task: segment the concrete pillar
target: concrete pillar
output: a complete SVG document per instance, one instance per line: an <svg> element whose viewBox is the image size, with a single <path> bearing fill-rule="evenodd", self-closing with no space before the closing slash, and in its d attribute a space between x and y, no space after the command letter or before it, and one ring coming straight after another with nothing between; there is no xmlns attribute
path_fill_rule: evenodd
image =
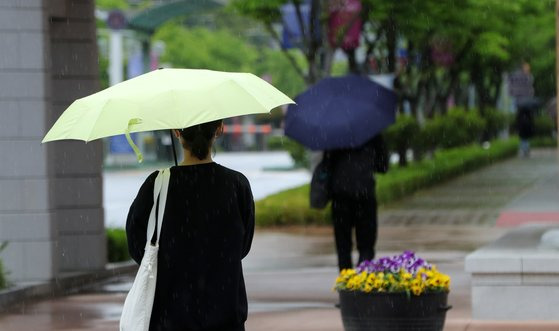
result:
<svg viewBox="0 0 559 331"><path fill-rule="evenodd" d="M98 90L97 55L93 2L74 0L2 0L0 7L0 241L9 241L8 247L0 255L13 281L42 281L56 278L61 272L99 269L104 266L106 253L103 221L101 168L102 150L101 143L57 142L41 145L42 137L66 107L75 99Z"/></svg>

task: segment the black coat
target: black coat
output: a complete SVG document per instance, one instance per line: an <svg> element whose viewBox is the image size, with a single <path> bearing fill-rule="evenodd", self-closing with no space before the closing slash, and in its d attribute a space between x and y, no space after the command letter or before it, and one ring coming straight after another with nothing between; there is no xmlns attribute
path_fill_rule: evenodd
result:
<svg viewBox="0 0 559 331"><path fill-rule="evenodd" d="M198 331L206 330L235 331L244 330L244 323L247 317L247 301L241 261L250 250L254 229L254 204L249 182L242 174L214 163L196 165L172 167L159 249L156 291L150 326L150 330L181 331L185 330ZM126 228L130 254L135 261L141 263L146 242L146 232L150 211L153 205L153 189L157 171L146 179L129 211Z"/></svg>
<svg viewBox="0 0 559 331"><path fill-rule="evenodd" d="M388 170L389 162L389 157L387 148L381 135L377 135L360 147L352 149L341 149L325 152L325 157L330 160L331 178L330 186L332 197L354 198L358 199L365 198L374 197L375 191L375 187L374 172L384 173Z"/></svg>
<svg viewBox="0 0 559 331"><path fill-rule="evenodd" d="M527 139L531 138L534 134L535 128L533 114L532 110L529 108L519 108L517 111L516 123L519 137L523 139Z"/></svg>

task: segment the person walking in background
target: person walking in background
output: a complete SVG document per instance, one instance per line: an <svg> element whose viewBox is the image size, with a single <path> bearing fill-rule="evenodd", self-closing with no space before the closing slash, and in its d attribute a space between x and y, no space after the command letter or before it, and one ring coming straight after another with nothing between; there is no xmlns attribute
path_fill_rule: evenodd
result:
<svg viewBox="0 0 559 331"><path fill-rule="evenodd" d="M516 123L518 134L520 138L520 148L519 155L526 158L530 156L530 144L529 140L534 134L535 129L534 126L533 107L527 104L520 104L517 110L516 119Z"/></svg>
<svg viewBox="0 0 559 331"><path fill-rule="evenodd" d="M356 244L359 254L358 263L374 258L377 235L377 204L375 190L374 172L384 173L388 170L389 160L387 148L381 135L376 135L362 146L358 148L333 150L325 152L325 158L328 158L331 176L330 181L330 188L332 203L332 215L339 270L353 267L351 255L352 249L352 231L355 227L356 239Z"/></svg>
<svg viewBox="0 0 559 331"><path fill-rule="evenodd" d="M519 69L511 74L508 79L509 93L514 99L516 115L516 127L521 140L519 154L524 157L529 157L530 149L529 139L533 136L534 132L533 114L532 113L536 107L537 100L534 97L534 89L533 85L534 79L531 73L531 66L527 61L523 61L520 69Z"/></svg>
<svg viewBox="0 0 559 331"><path fill-rule="evenodd" d="M181 142L185 159L181 164L170 168L171 175L161 231L155 296L149 331L208 330L241 331L247 318L247 299L241 261L249 253L254 231L254 203L248 179L240 173L213 162L210 151L215 139L223 130L222 120L202 124L181 130L174 130L175 135ZM139 265L142 259L147 240L154 240L146 237L149 216L154 202L153 193L157 171L149 176L141 187L129 211L126 227L130 255Z"/></svg>

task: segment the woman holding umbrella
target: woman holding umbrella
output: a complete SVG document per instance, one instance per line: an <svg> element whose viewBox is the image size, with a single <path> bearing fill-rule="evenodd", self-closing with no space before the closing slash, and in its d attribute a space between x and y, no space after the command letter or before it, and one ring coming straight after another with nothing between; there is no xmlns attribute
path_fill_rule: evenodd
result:
<svg viewBox="0 0 559 331"><path fill-rule="evenodd" d="M180 166L175 158L175 166L152 174L145 181L131 207L127 220L127 231L130 254L141 266L124 305L120 326L121 330L145 331L150 330L244 330L244 323L247 317L247 302L241 262L250 249L254 228L254 205L248 180L241 174L212 162L210 151L216 137L224 131L221 119L250 114L267 113L275 107L294 102L267 82L251 74L191 69L159 69L134 78L75 101L67 108L44 138L43 142L68 139L88 141L121 134L125 134L140 163L143 156L131 138L129 133L168 129L181 142L185 157Z"/></svg>
<svg viewBox="0 0 559 331"><path fill-rule="evenodd" d="M254 229L254 204L249 183L244 175L213 162L210 151L215 139L223 130L223 121L213 121L181 130L173 130L183 147L184 159L178 166L171 167L171 175L160 237L159 256L156 291L150 323L150 330L244 330L244 323L247 317L247 300L241 262L250 250ZM141 187L129 211L126 228L130 254L135 261L140 263L143 257L149 216L153 205L153 189L157 171L149 176Z"/></svg>

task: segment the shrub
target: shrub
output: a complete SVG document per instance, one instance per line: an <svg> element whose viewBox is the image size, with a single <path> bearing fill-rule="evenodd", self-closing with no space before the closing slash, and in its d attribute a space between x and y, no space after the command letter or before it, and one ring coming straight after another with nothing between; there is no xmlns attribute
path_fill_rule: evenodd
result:
<svg viewBox="0 0 559 331"><path fill-rule="evenodd" d="M126 232L124 229L118 228L111 228L106 230L107 244L108 262L120 262L129 260L130 258L127 241Z"/></svg>
<svg viewBox="0 0 559 331"><path fill-rule="evenodd" d="M485 127L485 137L483 138L489 139L493 139L497 137L501 131L508 127L513 122L510 122L510 117L505 113L496 109L492 108L488 108L483 112L482 116L485 121L486 126Z"/></svg>
<svg viewBox="0 0 559 331"><path fill-rule="evenodd" d="M465 111L463 108L452 108L448 113L443 116L438 116L433 119L434 131L436 141L432 141L437 147L444 148L450 148L462 146L480 141L485 127L485 121L476 110Z"/></svg>
<svg viewBox="0 0 559 331"><path fill-rule="evenodd" d="M420 131L418 135L418 139L420 143L426 151L432 151L436 149L440 144L440 140L443 136L443 129L442 120L438 117L434 117L436 118L426 121L423 127Z"/></svg>
<svg viewBox="0 0 559 331"><path fill-rule="evenodd" d="M518 147L518 139L514 138L506 141L493 141L487 150L478 145L472 145L446 150L441 150L435 153L433 159L417 162L405 167L394 167L385 174L376 175L377 186L376 184L377 200L379 205L389 203L421 189L481 167L507 157L516 155ZM330 220L330 208L319 210L309 209L309 184L303 186L278 193L256 202L256 221L258 226L267 226L297 224L301 225L320 224L328 224Z"/></svg>
<svg viewBox="0 0 559 331"><path fill-rule="evenodd" d="M539 137L551 137L555 129L555 124L553 121L552 117L549 116L544 114L545 115L541 115L535 116L534 121L534 136Z"/></svg>
<svg viewBox="0 0 559 331"><path fill-rule="evenodd" d="M281 150L285 150L284 141L285 137L283 136L271 136L267 138L267 149L273 151Z"/></svg>
<svg viewBox="0 0 559 331"><path fill-rule="evenodd" d="M284 148L289 154L293 160L296 167L308 168L310 162L309 157L307 151L304 146L293 140L284 136L282 140Z"/></svg>
<svg viewBox="0 0 559 331"><path fill-rule="evenodd" d="M417 147L417 139L420 129L419 125L413 117L408 115L402 115L397 118L396 122L387 129L384 134L389 150L398 154L399 156L399 164L403 166L407 164L406 154L408 149L415 147Z"/></svg>
<svg viewBox="0 0 559 331"><path fill-rule="evenodd" d="M296 167L309 168L309 157L307 151L304 146L293 140L285 136L273 136L268 138L267 145L268 150L284 150L288 152L292 159Z"/></svg>
<svg viewBox="0 0 559 331"><path fill-rule="evenodd" d="M537 148L553 148L557 147L557 139L553 137L535 137L529 140L532 147Z"/></svg>
<svg viewBox="0 0 559 331"><path fill-rule="evenodd" d="M309 205L309 185L304 185L299 187L281 192L256 202L255 211L255 217L258 226L277 226L294 224L307 225L320 225L329 224L330 220L330 207L321 210L311 209Z"/></svg>

